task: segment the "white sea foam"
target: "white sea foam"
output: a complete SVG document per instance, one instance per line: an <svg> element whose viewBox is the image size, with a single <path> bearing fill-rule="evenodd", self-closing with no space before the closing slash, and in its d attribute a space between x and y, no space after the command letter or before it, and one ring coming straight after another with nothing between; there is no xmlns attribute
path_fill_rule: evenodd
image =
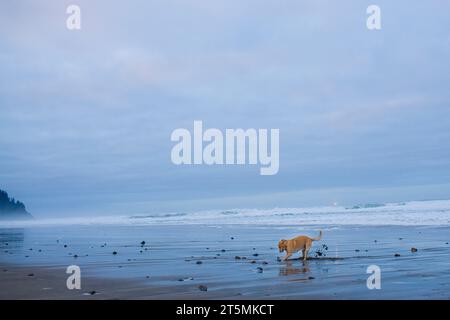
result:
<svg viewBox="0 0 450 320"><path fill-rule="evenodd" d="M37 219L32 221L0 222L0 226L14 227L27 226L68 225L151 225L174 224L208 224L212 225L229 224L291 225L424 225L443 226L450 225L450 200L436 200L432 201L414 201L403 203L392 203L377 205L367 205L350 207L334 206L309 207L301 208L246 209L211 210L188 213L179 212L167 213L152 213L137 215L108 216L48 219Z"/></svg>

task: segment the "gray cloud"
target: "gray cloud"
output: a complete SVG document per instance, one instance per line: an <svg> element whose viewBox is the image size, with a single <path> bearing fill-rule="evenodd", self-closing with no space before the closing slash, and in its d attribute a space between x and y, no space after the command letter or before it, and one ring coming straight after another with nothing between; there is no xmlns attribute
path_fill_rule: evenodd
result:
<svg viewBox="0 0 450 320"><path fill-rule="evenodd" d="M257 206L257 197L285 193L284 203L300 205L292 194L332 188L376 188L380 199L382 189L386 188L386 199L393 199L392 190L400 186L424 186L429 197L437 196L428 185L438 185L448 181L450 151L445 147L450 136L449 84L450 25L447 15L449 5L437 0L413 5L406 1L381 1L383 30L372 33L365 28L365 8L371 3L363 1L210 1L190 0L117 2L111 1L75 1L82 7L82 31L72 32L65 29L65 7L74 1L19 1L0 3L0 180L3 187L29 204L38 215L55 214L69 205L72 212L83 212L98 208L99 214L110 210L140 207L137 203L147 203L151 210L185 208L188 201L192 207L233 206L233 199L239 198L238 204ZM206 126L224 129L241 127L281 128L281 165L279 175L268 178L259 177L254 167L175 167L170 162L170 131L180 127L190 128L196 119L203 120ZM327 196L325 192L317 191L316 202L361 200L361 196ZM400 201L409 196L406 192L396 191Z"/></svg>

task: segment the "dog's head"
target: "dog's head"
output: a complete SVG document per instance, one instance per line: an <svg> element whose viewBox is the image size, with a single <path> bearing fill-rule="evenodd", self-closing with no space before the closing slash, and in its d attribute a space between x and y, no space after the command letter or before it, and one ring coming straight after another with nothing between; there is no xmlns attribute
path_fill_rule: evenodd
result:
<svg viewBox="0 0 450 320"><path fill-rule="evenodd" d="M280 253L286 250L287 250L287 240L282 239L282 240L279 241L278 245L279 251Z"/></svg>

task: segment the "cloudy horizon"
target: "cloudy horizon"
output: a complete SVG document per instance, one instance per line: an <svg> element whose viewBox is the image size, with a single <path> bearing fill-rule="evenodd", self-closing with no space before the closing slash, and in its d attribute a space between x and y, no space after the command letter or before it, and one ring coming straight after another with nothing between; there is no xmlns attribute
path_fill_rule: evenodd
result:
<svg viewBox="0 0 450 320"><path fill-rule="evenodd" d="M0 188L24 202L35 217L98 214L204 210L208 209L285 207L450 198L450 150L447 146L450 136L450 35L449 4L436 0L409 6L408 1L376 1L382 12L382 30L371 31L366 28L366 8L374 1L245 1L212 1L186 0L120 2L103 0L85 1L18 0L1 2L0 10ZM280 169L275 176L259 176L259 166L175 166L170 160L172 131L178 128L192 129L194 120L201 120L206 128L280 128ZM82 18L82 30L72 31L66 29L66 7L71 4L80 5Z"/></svg>

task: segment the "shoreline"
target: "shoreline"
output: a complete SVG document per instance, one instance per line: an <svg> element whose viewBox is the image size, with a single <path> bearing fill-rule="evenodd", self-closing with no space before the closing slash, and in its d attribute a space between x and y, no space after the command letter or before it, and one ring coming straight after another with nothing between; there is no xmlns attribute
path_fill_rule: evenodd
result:
<svg viewBox="0 0 450 320"><path fill-rule="evenodd" d="M66 269L62 267L48 266L24 266L0 264L0 281L2 290L0 290L0 300L121 300L128 299L132 300L147 299L157 300L172 299L186 299L182 291L167 287L150 285L138 280L96 277L92 276L86 276L82 278L82 282L81 289L75 289L69 290L66 285L67 278ZM188 296L192 300L205 299L211 299L211 295L208 297L200 291L196 292L195 288L187 288L193 293ZM212 299L235 299L232 295L213 295Z"/></svg>
<svg viewBox="0 0 450 320"><path fill-rule="evenodd" d="M234 299L432 299L450 299L450 248L449 241L450 227L366 226L323 227L324 237L313 245L308 261L304 262L295 255L287 262L279 261L280 254L276 246L279 239L299 234L316 235L316 229L303 227L217 226L179 226L74 226L59 228L0 229L0 299ZM368 275L366 269L372 265L378 265L381 270L382 290L369 290L366 285ZM70 265L78 265L81 269L81 290L68 290L66 268Z"/></svg>

